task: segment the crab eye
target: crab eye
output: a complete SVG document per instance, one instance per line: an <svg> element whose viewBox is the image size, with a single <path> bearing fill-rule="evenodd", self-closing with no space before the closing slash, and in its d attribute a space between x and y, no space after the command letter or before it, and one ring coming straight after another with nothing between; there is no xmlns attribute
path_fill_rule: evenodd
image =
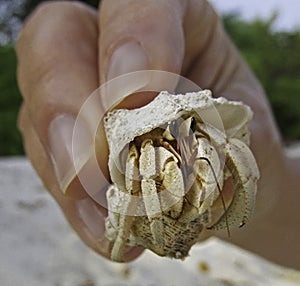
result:
<svg viewBox="0 0 300 286"><path fill-rule="evenodd" d="M196 123L197 123L195 118L193 116L191 119L190 128L192 131L194 133L196 129Z"/></svg>

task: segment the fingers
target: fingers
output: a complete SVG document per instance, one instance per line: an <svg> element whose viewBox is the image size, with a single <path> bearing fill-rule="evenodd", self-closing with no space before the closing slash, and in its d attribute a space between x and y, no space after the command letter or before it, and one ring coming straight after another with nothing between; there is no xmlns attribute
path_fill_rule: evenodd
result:
<svg viewBox="0 0 300 286"><path fill-rule="evenodd" d="M100 77L103 82L123 73L143 69L155 69L175 72L187 77L196 83L202 88L210 88L218 96L222 95L229 98L242 100L250 105L258 114L271 113L262 88L229 39L223 28L220 18L206 0L172 1L168 0L157 3L149 0L145 1L128 0L124 1L110 0L104 0L101 7L99 20L100 32L99 44L100 50ZM273 116L268 116L271 124Z"/></svg>
<svg viewBox="0 0 300 286"><path fill-rule="evenodd" d="M80 105L86 98L86 92L90 93L98 86L97 73L97 51L95 46L97 38L97 18L95 13L84 6L74 5L70 3L60 2L55 2L41 5L32 15L21 32L17 44L18 68L18 78L20 87L23 95L30 109L35 109L35 112L41 113L45 113L45 110L36 110L36 105L41 104L43 108L48 103L55 108L48 108L54 113L60 114L68 108L69 113L76 111ZM71 91L69 86L74 87ZM35 104L30 104L33 102L39 102ZM35 79L33 83L30 79ZM39 115L39 119L44 117ZM48 96L42 96L47 93ZM35 125L39 124L35 121Z"/></svg>
<svg viewBox="0 0 300 286"><path fill-rule="evenodd" d="M102 83L119 75L136 70L150 69L163 70L178 73L189 78L203 88L210 88L218 96L223 95L237 99L242 99L258 110L263 103L264 109L269 110L261 87L230 41L224 30L220 19L211 6L206 0L191 0L187 1L173 0L160 1L159 4L150 0L145 1L129 0L122 1L112 0L104 0L101 7L99 21L100 32L99 43L100 55L99 59L100 77ZM260 94L255 97L251 94Z"/></svg>
<svg viewBox="0 0 300 286"><path fill-rule="evenodd" d="M115 0L104 0L101 6L99 21L100 31L99 45L100 49L100 55L99 62L101 83L122 74L138 70L153 69L162 70L180 73L184 52L184 38L182 24L182 20L184 8L179 0L154 1L148 0L144 1L128 0L121 1Z"/></svg>
<svg viewBox="0 0 300 286"><path fill-rule="evenodd" d="M27 22L20 35L17 45L18 67L18 80L28 115L32 125L41 143L47 152L48 160L52 159L61 189L65 192L75 175L72 153L74 147L72 137L75 124L79 127L77 147L77 153L80 153L82 162L87 160L92 145L93 137L90 126L89 118L83 117L76 121L77 114L92 91L98 87L97 46L97 18L96 13L82 5L63 2L55 2L40 6ZM47 168L39 173L44 181L47 177ZM72 192L80 192L80 187L77 181L77 185L72 187ZM32 152L31 156L39 158L40 154ZM24 137L28 137L27 130L23 128ZM105 158L106 149L102 151ZM22 123L22 116L20 122Z"/></svg>
<svg viewBox="0 0 300 286"><path fill-rule="evenodd" d="M97 37L96 29L96 16L89 11L80 6L62 4L42 5L27 22L20 36L17 46L17 52L19 61L18 68L18 79L20 88L24 97L24 102L19 117L19 125L23 135L26 153L46 187L55 198L73 227L87 244L103 255L109 256L109 249L105 250L99 247L103 245L105 220L104 215L105 211L86 196L77 201L64 196L62 192L63 184L70 169L71 160L72 133L76 115L82 103L89 94L97 85L97 75L96 50L95 45ZM79 185L77 180L77 185L71 187L76 191ZM54 173L53 163L58 175ZM94 23L89 19L94 18ZM79 25L84 25L85 30Z"/></svg>
<svg viewBox="0 0 300 286"><path fill-rule="evenodd" d="M213 9L211 5L205 0L190 0L187 5L184 24L186 43L186 54L183 68L185 75L198 84L203 88L209 88L213 90L215 94L219 96L226 89L232 86L233 81L238 74L244 79L239 81L255 85L256 90L259 85L227 35L224 29L220 18Z"/></svg>
<svg viewBox="0 0 300 286"><path fill-rule="evenodd" d="M56 181L51 162L49 161L47 151L41 143L38 135L32 125L25 106L24 104L21 109L19 117L20 123L20 128L23 134L26 129L26 136L24 136L24 145L27 155L30 159L32 164L42 179L45 186L56 200L67 219L79 236L86 244L98 253L110 259L112 247L112 243L105 238L105 221L107 214L107 210L98 204L88 196L81 199L73 199L63 195L59 186ZM126 247L124 255L126 261L131 261L140 255L143 249L135 247ZM38 152L39 156L35 156Z"/></svg>
<svg viewBox="0 0 300 286"><path fill-rule="evenodd" d="M251 71L229 38L224 29L220 18L206 0L190 0L187 5L184 20L185 42L186 48L183 66L183 74L196 83L203 89L208 88L212 90L215 96L223 96L235 100L241 100L250 106L254 111L255 117L252 126L257 124L262 127L261 122L265 123L264 130L266 137L264 138L272 137L275 141L279 140L278 132L267 100L260 84ZM254 141L261 142L262 137L256 132L254 136Z"/></svg>
<svg viewBox="0 0 300 286"><path fill-rule="evenodd" d="M97 162L96 158L90 156L90 150L93 143L90 131L94 113L100 112L101 106L96 105L88 108L91 114L84 114L79 118L75 118L92 91L98 87L97 41L98 35L96 14L84 6L76 3L57 2L40 6L27 22L21 34L17 44L17 53L19 61L18 70L18 81L24 100L19 117L19 126L23 135L26 152L36 170L46 187L58 202L70 223L85 243L104 256L110 257L111 243L104 237L106 209L94 201L85 191L85 187L76 175L73 165L73 152L77 147L76 154L88 159L78 175L83 172L88 181L92 183L98 199L104 202L106 180L99 181ZM97 142L101 149L101 159L100 164L106 164L107 151L103 132L97 135ZM125 254L126 260L131 260L140 254L143 250L136 248L128 248ZM78 142L74 148L74 133L76 129ZM65 196L62 192L68 191L72 196Z"/></svg>
<svg viewBox="0 0 300 286"><path fill-rule="evenodd" d="M53 171L51 163L48 159L48 154L41 142L38 135L33 127L25 106L23 105L20 114L20 127L22 131L26 130L26 136L24 136L24 144L27 155L30 159L32 164L38 173L43 179L44 184L54 197L62 209L68 220L79 235L86 243L96 251L101 254L108 257L110 256L109 249L109 244L104 237L104 228L105 220L102 209L90 199L88 198L80 200L73 200L63 195L58 185L56 184L55 175ZM44 175L46 171L47 176ZM36 155L38 153L38 158Z"/></svg>
<svg viewBox="0 0 300 286"><path fill-rule="evenodd" d="M101 7L99 20L100 32L99 44L100 50L100 76L102 82L131 71L143 69L150 69L164 70L182 74L196 81L203 88L208 87L221 89L223 83L227 77L221 71L228 71L229 75L238 65L238 56L223 30L221 22L218 16L206 0L173 1L160 1L159 4L150 0L145 1L127 0L123 1L111 0L104 0ZM224 69L226 62L231 66Z"/></svg>

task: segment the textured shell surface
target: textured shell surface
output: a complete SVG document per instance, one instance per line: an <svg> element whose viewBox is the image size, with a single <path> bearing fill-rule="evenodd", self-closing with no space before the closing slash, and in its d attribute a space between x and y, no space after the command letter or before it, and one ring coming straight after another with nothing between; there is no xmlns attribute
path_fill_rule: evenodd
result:
<svg viewBox="0 0 300 286"><path fill-rule="evenodd" d="M198 92L193 92L185 94L173 94L163 91L151 102L147 105L137 109L132 110L124 109L118 109L108 113L105 119L104 125L110 152L109 159L109 166L112 177L114 173L115 164L120 168L119 156L124 147L136 137L146 133L160 126L178 118L183 115L195 111L208 122L225 133L229 137L237 137L249 144L249 134L247 125L252 118L253 114L250 108L241 102L234 101L230 101L222 97L217 98L213 98L210 90L205 90Z"/></svg>

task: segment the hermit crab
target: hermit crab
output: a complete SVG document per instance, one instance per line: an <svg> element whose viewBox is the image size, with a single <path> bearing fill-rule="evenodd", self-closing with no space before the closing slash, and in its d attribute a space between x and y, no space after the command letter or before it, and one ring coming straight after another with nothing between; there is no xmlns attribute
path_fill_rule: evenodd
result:
<svg viewBox="0 0 300 286"><path fill-rule="evenodd" d="M231 226L242 226L249 220L254 208L259 172L255 159L249 148L249 132L247 126L253 115L249 107L240 102L229 101L224 98L213 98L209 90L175 95L163 91L146 106L132 110L118 109L108 113L104 123L109 149L109 167L112 183L107 192L108 216L106 223L106 237L113 242L111 260L123 261L124 248L128 245L137 245L151 250L159 255L182 259L186 257L190 249L199 239L199 235L204 228L229 230ZM234 190L230 203L225 204L222 194L225 181L232 179ZM218 199L223 203L223 213L217 217L212 216L211 207Z"/></svg>

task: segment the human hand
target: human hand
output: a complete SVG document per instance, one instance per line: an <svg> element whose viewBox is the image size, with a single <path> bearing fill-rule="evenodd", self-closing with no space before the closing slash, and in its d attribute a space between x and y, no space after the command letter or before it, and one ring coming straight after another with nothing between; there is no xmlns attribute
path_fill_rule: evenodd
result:
<svg viewBox="0 0 300 286"><path fill-rule="evenodd" d="M76 117L82 105L90 94L102 83L119 75L136 70L154 69L177 73L190 79L203 88L210 88L215 96L222 96L235 100L242 100L254 110L254 118L251 124L251 146L261 171L259 186L257 213L261 214L265 207L264 203L282 189L281 176L284 172L285 164L279 135L262 88L228 38L217 15L206 0L191 0L187 1L173 0L158 1L114 0L104 0L99 13L81 4L70 2L51 2L40 6L27 21L20 35L17 45L19 86L24 98L19 119L19 125L23 134L26 152L42 181L61 207L65 215L84 242L104 256L110 257L110 244L104 237L104 222L106 210L94 202L84 190L74 173L71 153L72 133ZM92 143L89 122L82 122L80 147L84 156ZM107 149L104 136L100 133L97 140L102 153L98 161L107 177ZM131 260L143 251L138 248L128 248L125 256L125 260ZM252 235L257 224L261 219L261 215L250 223L246 230L248 235ZM246 247L254 249L244 236L241 243L240 234L233 233L233 238ZM94 162L87 161L84 168L94 176L98 175L95 171ZM98 188L100 196L105 196L106 181ZM138 100L142 105L146 98L141 96ZM271 214L273 207L272 202L269 208Z"/></svg>

